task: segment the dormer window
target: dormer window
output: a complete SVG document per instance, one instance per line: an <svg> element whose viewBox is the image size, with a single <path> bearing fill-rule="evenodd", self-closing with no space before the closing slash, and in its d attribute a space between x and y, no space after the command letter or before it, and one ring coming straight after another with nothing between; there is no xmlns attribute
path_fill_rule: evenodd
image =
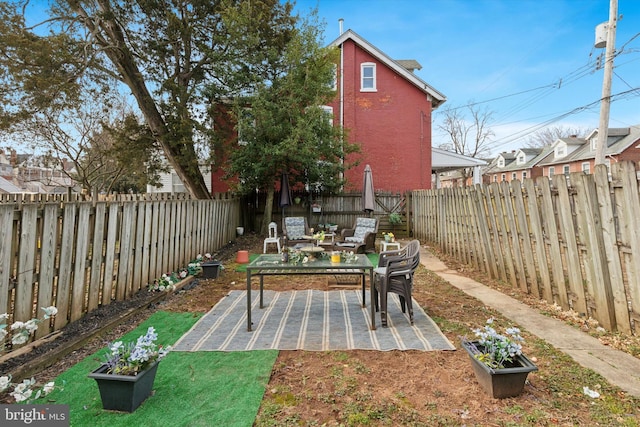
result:
<svg viewBox="0 0 640 427"><path fill-rule="evenodd" d="M525 164L526 162L526 157L525 153L520 152L517 157L516 163L519 165Z"/></svg>
<svg viewBox="0 0 640 427"><path fill-rule="evenodd" d="M497 161L497 165L499 168L503 168L505 165L505 159L503 157L499 157Z"/></svg>
<svg viewBox="0 0 640 427"><path fill-rule="evenodd" d="M562 143L559 143L555 148L554 156L557 158L565 157L567 154L567 148L566 144Z"/></svg>
<svg viewBox="0 0 640 427"><path fill-rule="evenodd" d="M361 63L361 92L376 92L376 63Z"/></svg>

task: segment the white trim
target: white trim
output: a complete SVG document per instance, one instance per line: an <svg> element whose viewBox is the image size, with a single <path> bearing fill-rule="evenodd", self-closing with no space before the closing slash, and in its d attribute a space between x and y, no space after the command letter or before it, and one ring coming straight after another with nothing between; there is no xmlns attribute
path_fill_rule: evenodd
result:
<svg viewBox="0 0 640 427"><path fill-rule="evenodd" d="M358 45L382 63L399 74L429 96L434 109L447 100L446 97L417 76L405 68L357 34L351 30L347 30L336 39L329 46L339 47L347 40L351 39Z"/></svg>
<svg viewBox="0 0 640 427"><path fill-rule="evenodd" d="M377 92L377 75L376 64L372 62L366 62L360 64L360 92ZM365 69L372 69L372 76L365 76ZM371 80L371 87L365 87L365 80L367 83Z"/></svg>

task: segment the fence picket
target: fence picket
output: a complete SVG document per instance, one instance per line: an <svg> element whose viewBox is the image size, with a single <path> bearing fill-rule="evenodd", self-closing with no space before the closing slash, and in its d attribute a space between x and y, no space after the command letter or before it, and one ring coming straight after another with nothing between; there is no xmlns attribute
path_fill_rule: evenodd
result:
<svg viewBox="0 0 640 427"><path fill-rule="evenodd" d="M169 199L165 196L144 198L136 195L115 201L83 202L61 202L59 198L36 197L37 201L56 200L56 202L34 203L26 201L34 198L12 198L20 201L19 205L3 202L0 206L0 313L8 312L10 321L26 321L34 317L41 317L40 307L54 305L59 309L54 321L42 323L34 336L39 338L72 322L92 311L117 299L126 299L163 273L183 267L199 253L214 252L235 237L235 228L239 221L240 204L238 199L220 196L214 200ZM195 227L210 227L196 232Z"/></svg>
<svg viewBox="0 0 640 427"><path fill-rule="evenodd" d="M463 190L443 189L415 191L411 194L414 237L432 245L437 245L446 253L471 266L485 271L493 278L506 281L537 297L560 305L563 310L574 310L580 315L595 318L603 328L634 334L639 332L635 326L640 322L640 230L640 173L632 161L613 164L610 177L605 166L596 167L593 175L581 173L523 180L522 185L517 181L479 185Z"/></svg>

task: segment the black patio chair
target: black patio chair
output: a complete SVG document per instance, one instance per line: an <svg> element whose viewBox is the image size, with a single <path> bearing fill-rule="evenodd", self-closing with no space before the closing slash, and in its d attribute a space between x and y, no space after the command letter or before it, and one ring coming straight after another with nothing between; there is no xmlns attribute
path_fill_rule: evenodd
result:
<svg viewBox="0 0 640 427"><path fill-rule="evenodd" d="M379 256L378 266L374 270L373 302L376 308L381 314L381 322L383 327L387 327L387 298L389 291L399 295L402 313L406 313L408 307L410 324L413 324L412 289L414 273L420 262L420 244L418 240L413 240L404 247L398 250L381 252ZM378 297L381 303L378 306Z"/></svg>

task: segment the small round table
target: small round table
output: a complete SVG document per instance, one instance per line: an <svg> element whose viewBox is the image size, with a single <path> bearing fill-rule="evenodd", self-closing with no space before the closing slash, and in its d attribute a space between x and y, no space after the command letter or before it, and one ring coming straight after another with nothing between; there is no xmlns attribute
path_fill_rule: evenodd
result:
<svg viewBox="0 0 640 427"><path fill-rule="evenodd" d="M389 247L394 247L399 250L400 248L400 243L396 241L392 242L388 242L384 240L382 240L381 243L381 250L382 252L387 251Z"/></svg>

